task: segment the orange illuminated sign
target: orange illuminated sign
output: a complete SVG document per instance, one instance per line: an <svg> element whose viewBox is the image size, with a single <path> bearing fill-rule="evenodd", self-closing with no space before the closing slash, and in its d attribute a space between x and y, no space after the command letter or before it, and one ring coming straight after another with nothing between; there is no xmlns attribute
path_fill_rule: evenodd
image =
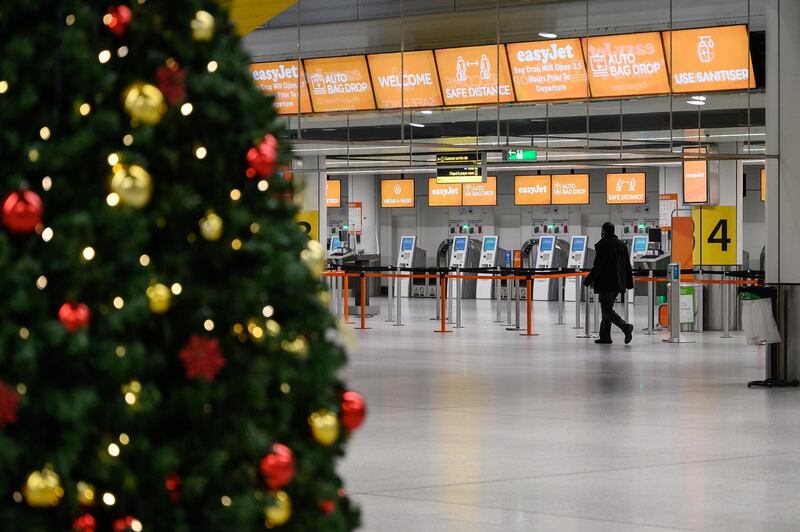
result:
<svg viewBox="0 0 800 532"><path fill-rule="evenodd" d="M508 44L507 47L516 97L517 101L535 101L586 98L588 89L583 54L579 38L558 40Z"/></svg>
<svg viewBox="0 0 800 532"><path fill-rule="evenodd" d="M756 87L749 50L747 27L743 25L672 31L674 37L670 39L670 32L663 32L664 47L672 78L672 88L675 93L746 89ZM671 41L674 39L675 47L671 53Z"/></svg>
<svg viewBox="0 0 800 532"><path fill-rule="evenodd" d="M330 208L341 208L341 181L337 179L331 179L326 181L326 206Z"/></svg>
<svg viewBox="0 0 800 532"><path fill-rule="evenodd" d="M646 203L646 180L645 173L611 173L607 175L607 204L642 204Z"/></svg>
<svg viewBox="0 0 800 532"><path fill-rule="evenodd" d="M761 184L760 191L760 198L762 202L766 202L766 172L763 167L760 171L760 180Z"/></svg>
<svg viewBox="0 0 800 532"><path fill-rule="evenodd" d="M417 108L422 107L435 107L442 106L443 102L433 52L429 51L418 51L414 52L377 54L368 55L369 68L377 105L379 109L393 109L401 107L401 96L403 101L403 107Z"/></svg>
<svg viewBox="0 0 800 532"><path fill-rule="evenodd" d="M566 174L562 175L552 175L552 205L580 205L589 204L590 200L589 193L589 174Z"/></svg>
<svg viewBox="0 0 800 532"><path fill-rule="evenodd" d="M428 206L460 206L462 197L462 184L438 184L436 178L429 178L428 183Z"/></svg>
<svg viewBox="0 0 800 532"><path fill-rule="evenodd" d="M273 104L278 114L296 114L299 100L301 113L310 113L312 110L304 74L298 61L285 61L281 62L269 62L250 64L249 69L257 87L262 93L274 96L275 100Z"/></svg>
<svg viewBox="0 0 800 532"><path fill-rule="evenodd" d="M706 160L683 160L683 203L708 203L708 164ZM706 156L706 148L684 148L682 153Z"/></svg>
<svg viewBox="0 0 800 532"><path fill-rule="evenodd" d="M549 175L535 175L531 176L515 176L515 189L514 193L515 199L515 205L549 205L551 202L551 179Z"/></svg>
<svg viewBox="0 0 800 532"><path fill-rule="evenodd" d="M591 92L593 97L614 97L637 96L669 93L670 89L661 39L659 32L589 37L583 40Z"/></svg>
<svg viewBox="0 0 800 532"><path fill-rule="evenodd" d="M414 199L414 179L399 179L397 180L385 180L381 181L381 206L387 208L412 208L415 206Z"/></svg>
<svg viewBox="0 0 800 532"><path fill-rule="evenodd" d="M515 101L512 86L505 45L499 45L500 78L498 86L498 47L493 45L457 48L435 50L435 54L441 86L444 94L445 105L468 105Z"/></svg>
<svg viewBox="0 0 800 532"><path fill-rule="evenodd" d="M462 204L465 206L497 206L497 193L496 176L487 176L486 182L482 183L463 184L463 200Z"/></svg>
<svg viewBox="0 0 800 532"><path fill-rule="evenodd" d="M375 109L373 93L366 59L364 55L339 57L311 59L304 60L312 104L315 112L325 112L367 110Z"/></svg>

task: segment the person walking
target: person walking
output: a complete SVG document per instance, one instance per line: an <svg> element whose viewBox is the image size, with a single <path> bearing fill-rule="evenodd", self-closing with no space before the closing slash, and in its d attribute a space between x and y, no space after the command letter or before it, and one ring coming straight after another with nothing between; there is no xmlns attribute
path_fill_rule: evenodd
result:
<svg viewBox="0 0 800 532"><path fill-rule="evenodd" d="M610 222L605 222L601 230L601 239L595 244L595 259L591 272L583 280L584 286L592 287L599 298L602 314L602 318L599 330L599 339L594 342L600 344L611 344L611 324L615 325L623 331L625 344L631 343L634 326L628 323L614 311L613 307L617 295L634 287L631 264L627 248L618 238L615 233L615 226Z"/></svg>

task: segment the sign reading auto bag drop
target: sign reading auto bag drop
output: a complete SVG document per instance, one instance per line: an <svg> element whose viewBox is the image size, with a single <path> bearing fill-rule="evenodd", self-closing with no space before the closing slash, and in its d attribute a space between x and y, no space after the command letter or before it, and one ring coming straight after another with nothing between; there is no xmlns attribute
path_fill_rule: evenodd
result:
<svg viewBox="0 0 800 532"><path fill-rule="evenodd" d="M465 206L497 206L497 193L496 176L487 176L486 183L469 183L463 185L463 199L462 204Z"/></svg>
<svg viewBox="0 0 800 532"><path fill-rule="evenodd" d="M670 92L669 83L660 34L656 32L600 36L583 38L587 60L590 88L593 97L617 97L665 94Z"/></svg>
<svg viewBox="0 0 800 532"><path fill-rule="evenodd" d="M589 194L589 174L562 174L562 175L552 175L552 205L584 205L589 204L590 199Z"/></svg>
<svg viewBox="0 0 800 532"><path fill-rule="evenodd" d="M353 111L358 110L371 110L376 108L365 55L341 57L310 59L305 59L304 64L310 89L311 100L315 112Z"/></svg>

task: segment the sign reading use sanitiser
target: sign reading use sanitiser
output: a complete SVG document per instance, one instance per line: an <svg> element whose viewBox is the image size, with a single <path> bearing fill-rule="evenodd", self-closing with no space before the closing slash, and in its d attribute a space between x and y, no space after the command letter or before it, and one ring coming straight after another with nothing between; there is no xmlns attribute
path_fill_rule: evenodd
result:
<svg viewBox="0 0 800 532"><path fill-rule="evenodd" d="M683 164L683 203L703 204L708 203L709 199L708 172L708 161L704 159L698 160L684 159ZM685 147L682 154L698 157L705 157L706 153L706 147Z"/></svg>
<svg viewBox="0 0 800 532"><path fill-rule="evenodd" d="M552 205L584 205L589 204L590 200L589 191L589 174L565 174L561 175L552 175Z"/></svg>
<svg viewBox="0 0 800 532"><path fill-rule="evenodd" d="M428 178L428 206L460 206L462 202L462 184L441 184L437 183L436 178Z"/></svg>
<svg viewBox="0 0 800 532"><path fill-rule="evenodd" d="M395 180L385 180L381 181L381 206L385 208L412 208L415 206L414 199L414 179L397 179Z"/></svg>
<svg viewBox="0 0 800 532"><path fill-rule="evenodd" d="M435 50L439 76L446 105L467 105L511 102L515 99L511 81L505 45L501 44L498 51L497 45L491 45ZM498 54L500 63L498 83Z"/></svg>
<svg viewBox="0 0 800 532"><path fill-rule="evenodd" d="M508 44L507 47L517 101L537 101L586 98L588 90L586 72L580 39L568 39Z"/></svg>
<svg viewBox="0 0 800 532"><path fill-rule="evenodd" d="M693 29L662 32L666 58L669 65L672 78L672 90L677 93L728 90L738 90L756 87L749 50L747 26L743 25L729 26ZM672 46L674 40L674 50Z"/></svg>
<svg viewBox="0 0 800 532"><path fill-rule="evenodd" d="M304 65L309 85L312 104L315 112L325 112L367 110L375 109L373 93L365 55L311 59L304 59Z"/></svg>
<svg viewBox="0 0 800 532"><path fill-rule="evenodd" d="M646 204L646 173L609 173L607 176L607 204Z"/></svg>
<svg viewBox="0 0 800 532"><path fill-rule="evenodd" d="M515 205L549 205L551 202L551 179L550 175L534 175L532 176L515 176Z"/></svg>
<svg viewBox="0 0 800 532"><path fill-rule="evenodd" d="M400 53L372 54L368 56L369 68L378 109L395 109L401 107L401 99L405 108L434 107L442 106L443 102L433 52L429 50Z"/></svg>
<svg viewBox="0 0 800 532"><path fill-rule="evenodd" d="M584 40L591 94L595 97L614 97L637 96L669 93L670 89L661 39L659 31L642 33L590 37Z"/></svg>
<svg viewBox="0 0 800 532"><path fill-rule="evenodd" d="M299 101L301 113L310 113L312 109L304 73L298 61L280 61L276 62L266 62L250 64L249 70L258 89L263 93L275 97L274 104L277 113L281 115L290 114L296 114L298 111L297 107Z"/></svg>
<svg viewBox="0 0 800 532"><path fill-rule="evenodd" d="M485 183L463 184L463 199L462 204L465 206L497 206L497 193L496 176L488 176Z"/></svg>

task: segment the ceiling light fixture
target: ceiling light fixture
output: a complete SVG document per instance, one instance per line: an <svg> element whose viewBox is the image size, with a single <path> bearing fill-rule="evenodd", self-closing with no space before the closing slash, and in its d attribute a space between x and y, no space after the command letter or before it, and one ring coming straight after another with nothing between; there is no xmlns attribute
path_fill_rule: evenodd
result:
<svg viewBox="0 0 800 532"><path fill-rule="evenodd" d="M687 100L686 103L691 105L700 106L705 105L705 103L704 101L696 100Z"/></svg>
<svg viewBox="0 0 800 532"><path fill-rule="evenodd" d="M693 100L705 102L707 98L705 96L699 95L695 95L691 97Z"/></svg>
<svg viewBox="0 0 800 532"><path fill-rule="evenodd" d="M424 115L432 115L433 113L433 111L429 110L421 110L420 113Z"/></svg>
<svg viewBox="0 0 800 532"><path fill-rule="evenodd" d="M424 128L425 126L426 125L414 122L409 122L408 124L412 127L420 128Z"/></svg>
<svg viewBox="0 0 800 532"><path fill-rule="evenodd" d="M554 39L558 37L556 33L548 32L540 32L537 34L541 37L549 39Z"/></svg>

